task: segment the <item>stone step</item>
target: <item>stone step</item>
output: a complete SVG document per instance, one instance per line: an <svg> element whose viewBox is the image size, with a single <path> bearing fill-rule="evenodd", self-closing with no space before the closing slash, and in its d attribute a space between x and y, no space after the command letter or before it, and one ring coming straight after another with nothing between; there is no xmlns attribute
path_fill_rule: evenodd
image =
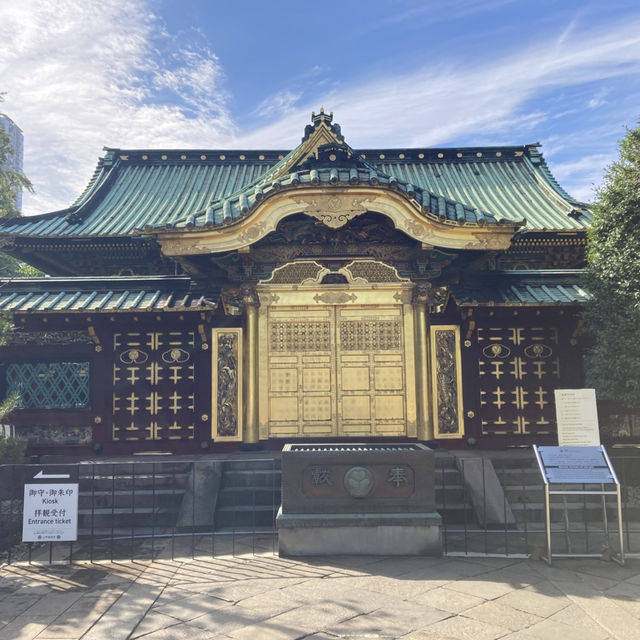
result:
<svg viewBox="0 0 640 640"><path fill-rule="evenodd" d="M281 470L281 461L279 457L275 458L242 460L226 460L224 463L224 467L225 471L254 471Z"/></svg>
<svg viewBox="0 0 640 640"><path fill-rule="evenodd" d="M233 487L246 487L250 488L255 487L266 487L270 488L275 487L279 488L281 483L281 473L279 469L237 470L228 470L225 468L221 484L222 488Z"/></svg>
<svg viewBox="0 0 640 640"><path fill-rule="evenodd" d="M221 506L246 505L250 505L254 504L259 505L279 505L281 500L280 484L276 488L266 487L226 487L219 492L217 504Z"/></svg>
<svg viewBox="0 0 640 640"><path fill-rule="evenodd" d="M137 475L163 474L168 475L189 473L192 466L192 462L171 462L165 461L148 462L138 461L130 463L115 463L83 464L79 465L78 471L81 478L90 478L96 476L107 476L120 475L124 476Z"/></svg>
<svg viewBox="0 0 640 640"><path fill-rule="evenodd" d="M223 529L230 529L263 527L269 527L273 528L275 525L275 519L279 506L265 505L237 505L235 506L223 506L216 509L215 518L215 527L216 531Z"/></svg>
<svg viewBox="0 0 640 640"><path fill-rule="evenodd" d="M78 527L84 529L94 529L129 528L137 528L141 526L170 527L175 525L177 510L158 507L154 508L148 507L136 507L134 511L123 508L99 508L91 510L79 510L78 517Z"/></svg>
<svg viewBox="0 0 640 640"><path fill-rule="evenodd" d="M86 511L96 508L130 508L135 504L135 508L165 506L172 505L177 510L183 498L184 491L174 489L139 489L134 492L126 491L116 491L98 490L91 492L80 493L79 500L79 509Z"/></svg>
<svg viewBox="0 0 640 640"><path fill-rule="evenodd" d="M179 474L146 474L111 476L106 475L96 476L95 478L85 477L79 479L79 487L80 493L91 493L92 490L109 491L122 491L143 489L164 488L178 488L182 490L187 487L190 479L190 474L181 473Z"/></svg>

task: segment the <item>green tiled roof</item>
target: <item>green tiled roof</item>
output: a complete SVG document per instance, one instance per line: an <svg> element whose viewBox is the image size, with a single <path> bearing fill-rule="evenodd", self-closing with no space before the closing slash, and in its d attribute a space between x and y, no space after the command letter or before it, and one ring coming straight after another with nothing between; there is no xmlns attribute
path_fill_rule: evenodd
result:
<svg viewBox="0 0 640 640"><path fill-rule="evenodd" d="M350 150L359 162L311 167L292 164L289 171L284 170L296 151L180 150L135 150L107 149L85 191L71 207L62 211L0 221L0 232L18 236L59 237L124 236L146 230L228 224L249 215L259 201L280 188L296 189L311 185L363 185L396 190L416 202L426 213L455 224L526 223L525 230L585 230L591 215L586 205L571 198L555 181L536 145L500 147L421 149L378 149Z"/></svg>
<svg viewBox="0 0 640 640"><path fill-rule="evenodd" d="M461 283L452 287L452 293L456 301L463 306L488 305L528 305L532 306L549 305L574 305L586 302L590 299L590 294L581 286L582 270L558 270L536 271L511 271L477 272Z"/></svg>
<svg viewBox="0 0 640 640"><path fill-rule="evenodd" d="M93 277L25 279L0 281L0 311L21 312L96 312L112 313L116 312L208 310L217 308L217 300L190 292L191 280L187 277L146 276L148 277L127 277L107 278Z"/></svg>
<svg viewBox="0 0 640 640"><path fill-rule="evenodd" d="M0 311L25 312L84 312L99 313L159 311L211 310L217 308L218 296L210 292L205 296L192 293L190 277L145 276L141 277L93 277L19 279L0 281ZM452 285L451 292L456 302L462 306L503 305L533 306L556 305L574 305L586 302L590 297L579 282L583 271L577 270L540 271L510 271L478 272L460 284Z"/></svg>

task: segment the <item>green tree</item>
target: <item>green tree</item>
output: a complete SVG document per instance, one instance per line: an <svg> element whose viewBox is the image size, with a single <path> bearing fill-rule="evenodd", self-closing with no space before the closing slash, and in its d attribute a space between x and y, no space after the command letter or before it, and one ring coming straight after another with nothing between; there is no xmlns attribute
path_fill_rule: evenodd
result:
<svg viewBox="0 0 640 640"><path fill-rule="evenodd" d="M0 402L0 423L2 423L4 418L17 407L19 400L18 395L14 394L4 399ZM7 314L0 314L0 348L6 344L7 337L12 328L12 324L11 317Z"/></svg>
<svg viewBox="0 0 640 640"><path fill-rule="evenodd" d="M594 344L587 357L587 374L590 384L596 388L600 399L619 403L630 408L640 406L640 122L635 129L629 129L620 143L619 159L608 168L602 186L596 191L597 199L594 209L594 220L589 236L587 283L593 297L585 313L585 324Z"/></svg>

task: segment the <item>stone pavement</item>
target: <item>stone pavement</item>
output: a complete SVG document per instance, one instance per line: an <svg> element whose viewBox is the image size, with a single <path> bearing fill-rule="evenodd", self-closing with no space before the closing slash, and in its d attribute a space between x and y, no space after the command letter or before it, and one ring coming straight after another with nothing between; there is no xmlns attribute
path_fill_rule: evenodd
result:
<svg viewBox="0 0 640 640"><path fill-rule="evenodd" d="M0 639L5 640L121 640L140 638L147 640L279 640L303 638L318 640L342 639L481 640L571 640L640 639L640 559L628 559L624 567L598 560L572 559L555 560L552 568L539 561L503 558L334 557L290 560L267 553L253 556L100 563L45 566L23 564L4 566L0 571Z"/></svg>

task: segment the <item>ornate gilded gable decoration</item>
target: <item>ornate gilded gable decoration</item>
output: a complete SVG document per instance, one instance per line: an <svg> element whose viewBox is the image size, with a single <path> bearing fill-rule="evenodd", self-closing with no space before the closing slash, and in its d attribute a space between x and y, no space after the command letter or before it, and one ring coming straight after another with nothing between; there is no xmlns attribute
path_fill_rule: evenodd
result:
<svg viewBox="0 0 640 640"><path fill-rule="evenodd" d="M352 197L347 194L341 196L328 193L329 194L318 194L311 196L293 198L294 202L300 205L300 210L307 215L315 217L328 227L334 229L339 228L347 224L350 220L359 215L367 213L368 209L366 205L367 202L372 202L374 199L366 196L360 197Z"/></svg>
<svg viewBox="0 0 640 640"><path fill-rule="evenodd" d="M379 261L368 259L358 259L350 262L343 267L335 270L325 267L318 262L309 260L295 261L274 269L272 276L263 282L266 284L312 286L317 286L327 281L329 276L343 276L345 284L363 285L377 283L409 283L410 279L399 276L396 268ZM324 294L319 294L321 299Z"/></svg>
<svg viewBox="0 0 640 640"><path fill-rule="evenodd" d="M264 282L271 284L319 284L321 277L330 271L317 262L313 261L297 261L282 266L275 269L270 278Z"/></svg>
<svg viewBox="0 0 640 640"><path fill-rule="evenodd" d="M164 332L139 332L115 333L113 339L113 441L194 439L195 426L195 365L193 356L195 348L195 331L168 331Z"/></svg>
<svg viewBox="0 0 640 640"><path fill-rule="evenodd" d="M460 330L458 325L437 325L431 327L431 341L433 358L432 371L432 387L434 432L436 438L458 438L463 436L464 430L462 387L462 376L460 350Z"/></svg>
<svg viewBox="0 0 640 640"><path fill-rule="evenodd" d="M274 173L269 175L269 179L276 179L287 174L295 167L308 165L318 160L324 151L328 160L333 150L329 147L335 147L339 154L346 153L352 154L351 149L346 145L338 123L333 123L333 112L327 115L322 107L318 114L312 113L311 119L312 123L305 127L304 134L300 145L289 154L275 169ZM333 160L338 159L334 156Z"/></svg>
<svg viewBox="0 0 640 640"><path fill-rule="evenodd" d="M241 387L242 373L242 329L238 328L213 329L212 373L212 439L219 441L242 441L242 391Z"/></svg>
<svg viewBox="0 0 640 640"><path fill-rule="evenodd" d="M484 435L531 434L547 434L555 431L555 410L553 390L558 386L560 376L558 328L549 326L521 327L482 326L477 328L477 338L479 350L478 369L479 374L478 385L480 396L482 430Z"/></svg>
<svg viewBox="0 0 640 640"><path fill-rule="evenodd" d="M418 186L389 172L384 163L376 165L346 144L338 126L332 122L332 116L322 113L312 116L312 125L308 126L301 144L269 169L230 195L215 194L210 201L187 217L154 233L166 256L182 256L243 250L276 231L281 220L301 213L319 219L328 229L339 229L355 218L374 212L388 217L396 228L415 240L436 247L479 250L508 248L515 233L525 222L500 220L492 213L432 191L424 184Z"/></svg>
<svg viewBox="0 0 640 640"><path fill-rule="evenodd" d="M338 271L348 276L347 277L349 281L355 284L378 283L390 283L411 282L408 278L400 277L396 268L387 264L374 260L366 260L355 260Z"/></svg>

